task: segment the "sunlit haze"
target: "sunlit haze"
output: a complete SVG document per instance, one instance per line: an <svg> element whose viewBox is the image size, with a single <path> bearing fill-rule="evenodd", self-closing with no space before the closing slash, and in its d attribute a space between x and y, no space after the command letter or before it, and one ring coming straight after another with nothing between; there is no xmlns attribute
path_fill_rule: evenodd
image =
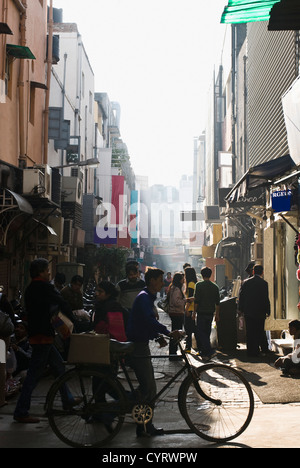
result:
<svg viewBox="0 0 300 468"><path fill-rule="evenodd" d="M76 22L95 76L95 92L106 92L110 100L119 102L121 109L120 131L122 140L126 143L135 175L148 175L150 184L178 185L182 174L192 175L194 137L200 136L204 128L207 111L207 93L213 77L214 64L219 65L223 40L226 32L226 26L219 23L225 4L224 0L215 0L208 2L197 0L84 0L53 0L53 8L63 8L63 22Z"/></svg>

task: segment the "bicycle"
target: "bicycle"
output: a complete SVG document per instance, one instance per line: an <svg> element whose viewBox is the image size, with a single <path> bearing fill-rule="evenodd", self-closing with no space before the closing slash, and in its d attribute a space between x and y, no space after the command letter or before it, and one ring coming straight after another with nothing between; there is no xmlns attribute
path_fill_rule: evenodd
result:
<svg viewBox="0 0 300 468"><path fill-rule="evenodd" d="M155 403L160 397L183 373L187 373L179 388L178 397L179 411L189 427L189 431L194 433L206 440L220 443L232 440L242 434L250 423L254 410L254 400L253 393L249 384L240 371L228 365L216 362L202 364L197 355L186 353L180 340L178 344L184 362L178 371L163 387L148 404L130 399L134 388L124 362L124 356L132 351L132 343L113 343L119 347L114 353L129 385L129 390L125 389L118 378L110 375L109 367L101 370L94 365L78 365L67 371L53 383L48 393L47 400L47 413L50 426L59 439L68 445L74 447L102 447L114 438L121 430L126 415L131 413L133 421L137 424L147 424L151 419ZM77 406L62 406L61 394L66 385L79 402Z"/></svg>

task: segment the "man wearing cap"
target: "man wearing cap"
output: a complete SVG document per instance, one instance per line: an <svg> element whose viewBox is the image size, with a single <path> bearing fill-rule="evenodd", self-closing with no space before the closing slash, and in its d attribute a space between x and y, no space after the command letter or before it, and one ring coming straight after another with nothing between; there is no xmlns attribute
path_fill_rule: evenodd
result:
<svg viewBox="0 0 300 468"><path fill-rule="evenodd" d="M245 270L246 273L248 273L248 278L254 277L253 276L253 269L255 265L255 262L250 262Z"/></svg>

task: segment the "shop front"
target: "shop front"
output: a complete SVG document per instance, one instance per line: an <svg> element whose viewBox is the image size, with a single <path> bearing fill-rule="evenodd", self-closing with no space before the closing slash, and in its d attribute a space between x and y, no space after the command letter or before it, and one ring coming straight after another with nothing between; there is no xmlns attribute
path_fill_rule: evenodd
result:
<svg viewBox="0 0 300 468"><path fill-rule="evenodd" d="M264 268L264 279L268 282L271 307L271 314L266 323L266 330L275 331L281 331L287 329L289 321L299 317L298 305L299 299L299 282L297 278L298 262L298 247L297 243L299 230L299 180L300 172L291 157L287 155L252 168L243 177L231 190L226 198L228 216L237 217L237 209L233 210L234 205L240 201L251 200L252 205L248 204L242 213L251 219L254 227L254 234L251 243L249 260L262 264ZM258 191L262 193L261 197L253 197Z"/></svg>
<svg viewBox="0 0 300 468"><path fill-rule="evenodd" d="M299 177L300 173L297 169L286 176L275 179L267 190L266 218L264 230L264 255L265 277L269 284L269 291L272 308L272 312L271 316L267 321L267 329L272 330L283 330L288 328L288 321L299 318L299 311L297 306L299 301L299 282L297 278L297 272L299 264L298 246L299 230Z"/></svg>

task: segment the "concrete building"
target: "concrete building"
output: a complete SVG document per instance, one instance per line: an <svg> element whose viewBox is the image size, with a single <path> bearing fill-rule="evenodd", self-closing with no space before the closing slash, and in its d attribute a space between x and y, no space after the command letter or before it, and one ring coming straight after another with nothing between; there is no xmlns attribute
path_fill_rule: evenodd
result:
<svg viewBox="0 0 300 468"><path fill-rule="evenodd" d="M29 237L38 224L39 216L34 216L46 201L41 199L35 204L30 202L23 194L23 185L24 171L28 166L44 164L47 151L45 132L47 121L45 109L48 90L46 77L47 73L47 2L43 0L32 2L16 0L3 0L0 5L0 142L0 282L10 298L15 296L17 289L21 287L28 278L25 273L28 260L32 257L28 249L28 241Z"/></svg>

